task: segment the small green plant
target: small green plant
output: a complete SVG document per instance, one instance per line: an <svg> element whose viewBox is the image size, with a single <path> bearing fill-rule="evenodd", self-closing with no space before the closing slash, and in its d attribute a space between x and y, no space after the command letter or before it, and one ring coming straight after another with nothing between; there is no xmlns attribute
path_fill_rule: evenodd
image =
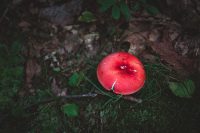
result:
<svg viewBox="0 0 200 133"><path fill-rule="evenodd" d="M193 81L191 80L186 80L182 82L169 82L169 87L173 94L179 97L186 98L191 98L193 93L194 93L195 89L195 86Z"/></svg>
<svg viewBox="0 0 200 133"><path fill-rule="evenodd" d="M125 0L97 0L97 1L100 6L100 12L106 12L110 10L111 11L111 15L113 19L118 20L119 20L122 15L126 20L129 20L131 16L131 12L134 12L132 13L139 11L144 10L151 15L155 15L159 13L159 10L154 6L148 3L150 1L144 0L139 0L134 3L135 4L130 4L128 1L126 4ZM130 9L129 7L130 5Z"/></svg>
<svg viewBox="0 0 200 133"><path fill-rule="evenodd" d="M160 12L155 6L151 5L147 2L150 2L146 0L139 0L135 2L131 7L131 11L136 12L142 10L144 10L151 15L155 15L159 13Z"/></svg>
<svg viewBox="0 0 200 133"><path fill-rule="evenodd" d="M111 15L113 19L118 20L121 16L122 15L124 16L126 20L129 20L131 15L128 5L126 4L124 0L97 0L97 1L100 6L100 10L101 12L105 12L109 10L110 8L112 13L111 14Z"/></svg>
<svg viewBox="0 0 200 133"><path fill-rule="evenodd" d="M93 13L89 11L85 11L81 14L81 17L80 15L78 19L80 22L84 22L88 23L96 21L96 19Z"/></svg>
<svg viewBox="0 0 200 133"><path fill-rule="evenodd" d="M79 86L79 85L84 78L83 75L83 73L79 73L75 72L76 73L73 73L70 77L68 81L68 85L72 87L76 87Z"/></svg>
<svg viewBox="0 0 200 133"><path fill-rule="evenodd" d="M65 114L69 117L74 117L78 116L78 112L79 108L76 104L68 104L68 103L64 105L63 104L62 109L64 113Z"/></svg>

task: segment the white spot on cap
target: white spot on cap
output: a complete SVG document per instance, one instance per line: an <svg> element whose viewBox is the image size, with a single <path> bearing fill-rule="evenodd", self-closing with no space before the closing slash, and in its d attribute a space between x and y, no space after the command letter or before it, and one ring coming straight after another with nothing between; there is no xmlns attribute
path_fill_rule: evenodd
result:
<svg viewBox="0 0 200 133"><path fill-rule="evenodd" d="M121 67L120 65L120 69L122 69L122 70L127 68L127 66L126 65L122 65Z"/></svg>

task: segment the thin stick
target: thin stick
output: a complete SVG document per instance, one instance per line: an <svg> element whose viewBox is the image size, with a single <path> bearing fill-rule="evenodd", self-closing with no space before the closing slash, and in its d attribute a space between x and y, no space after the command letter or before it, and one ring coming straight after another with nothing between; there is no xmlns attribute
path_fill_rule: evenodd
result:
<svg viewBox="0 0 200 133"><path fill-rule="evenodd" d="M95 93L87 93L87 94L73 95L61 96L61 98L67 99L76 98L80 98L91 97L95 97L99 94Z"/></svg>
<svg viewBox="0 0 200 133"><path fill-rule="evenodd" d="M5 17L7 13L9 8L7 7L3 13L0 19L0 24L2 22L4 17Z"/></svg>
<svg viewBox="0 0 200 133"><path fill-rule="evenodd" d="M139 99L132 96L123 96L122 98L126 100L128 100L132 102L141 103L142 103L142 99Z"/></svg>
<svg viewBox="0 0 200 133"><path fill-rule="evenodd" d="M25 109L27 109L34 106L38 106L42 104L45 104L53 102L56 100L61 99L69 99L84 98L95 97L99 94L93 93L88 93L86 94L74 95L70 95L57 97L51 98L37 103L30 105L29 106L24 108Z"/></svg>
<svg viewBox="0 0 200 133"><path fill-rule="evenodd" d="M130 102L142 103L143 100L138 98L136 98L133 96L122 96L124 95L121 96L119 97L125 100L132 101ZM101 95L104 96L106 95L103 95L103 94L96 91L95 90L96 93ZM119 100L118 98L117 100Z"/></svg>

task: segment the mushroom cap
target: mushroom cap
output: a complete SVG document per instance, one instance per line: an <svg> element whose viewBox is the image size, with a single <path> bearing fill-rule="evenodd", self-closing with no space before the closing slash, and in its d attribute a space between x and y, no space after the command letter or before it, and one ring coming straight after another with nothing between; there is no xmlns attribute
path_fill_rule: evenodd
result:
<svg viewBox="0 0 200 133"><path fill-rule="evenodd" d="M143 64L142 64L138 58L129 53L125 52L115 52L117 53L113 53L103 58L102 60L99 64L97 70L97 76L100 83L106 90L111 90L115 93L118 94L127 95L132 94L140 90L143 86L145 82L146 76Z"/></svg>

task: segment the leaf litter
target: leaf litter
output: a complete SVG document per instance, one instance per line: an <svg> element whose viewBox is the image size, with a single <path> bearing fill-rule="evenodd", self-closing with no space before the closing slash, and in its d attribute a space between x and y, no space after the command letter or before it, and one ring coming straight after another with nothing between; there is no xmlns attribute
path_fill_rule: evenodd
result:
<svg viewBox="0 0 200 133"><path fill-rule="evenodd" d="M93 58L97 53L99 49L97 44L100 38L95 24L86 26L82 26L78 24L73 24L77 15L80 13L82 4L81 0L76 0L61 4L57 5L57 4L50 5L44 8L38 7L34 5L34 2L31 3L31 11L23 14L28 17L23 17L18 24L18 26L22 32L26 33L27 37L27 41L26 50L24 51L24 55L27 56L26 71L26 87L32 88L32 81L34 77L40 76L39 72L40 73L44 66L48 66L49 70L53 72L48 73L50 78L54 79L51 80L52 92L56 95L64 95L61 92L62 85L58 85L57 81L60 80L52 73L56 72L68 78L72 73L79 71L84 68L85 64L86 64L85 59L88 58ZM36 16L40 18L40 20L32 21L33 18L36 18ZM33 14L32 18L27 15ZM37 10L37 12L32 12Z"/></svg>
<svg viewBox="0 0 200 133"><path fill-rule="evenodd" d="M74 25L71 24L74 18L77 14L71 14L69 22L64 21L68 17L70 17L66 15L75 10L65 8L74 2L64 4L46 7L39 10L39 17L45 17L48 21L42 19L42 20L38 22L39 25L35 26L27 20L22 20L18 25L22 30L30 35L28 42L28 54L29 58L43 59L47 65L48 64L53 71L62 72L66 77L70 76L74 72L81 70L85 65L84 58L92 58L98 54L99 48L99 42L100 36L97 30L97 26L94 24L85 27L76 24ZM128 52L141 57L150 61L155 62L157 58L156 56L159 55L161 59L178 72L186 74L194 73L196 70L195 66L196 60L182 55L178 53L176 48L181 45L175 44L176 40L181 34L181 29L179 24L171 20L165 16L160 15L153 17L145 14L144 16L136 17L131 19L129 23L129 27L124 33L121 38L121 42L129 42L130 46ZM30 79L32 79L33 75L38 75L33 73L25 77L31 77L26 80L29 85L31 83ZM80 5L77 5L78 11L80 11ZM64 15L61 17L57 14ZM38 64L34 66L42 65L43 64ZM80 1L76 0L75 3ZM36 67L31 69L37 69ZM28 70L32 68L27 68Z"/></svg>
<svg viewBox="0 0 200 133"><path fill-rule="evenodd" d="M69 18L69 12L65 13L67 4L55 4L52 0L51 4L41 8L36 8L32 5L29 13L24 12L18 25L21 30L27 35L27 42L25 54L27 58L25 71L26 71L25 81L28 89L33 87L34 83L33 79L39 77L44 66L49 66L47 76L50 80L51 91L57 96L67 96L70 92L70 88L66 88L66 83L62 82L63 76L69 79L71 75L72 77L74 72L80 71L84 69L86 65L87 58L94 59L93 57L99 56L107 54L106 52L116 51L122 49L109 48L113 46L113 43L108 41L110 38L106 40L101 40L106 48L100 51L103 52L99 54L100 45L100 36L97 30L98 26L96 24L84 25L73 24L75 18L78 14L73 12ZM182 42L181 38L177 37L181 36L180 26L172 22L171 24L169 19L163 21L163 18L147 16L144 17L132 18L129 24L129 29L125 31L123 41L129 42L130 44L129 52L137 55L142 58L155 62L158 55L165 62L173 67L175 70L184 72L192 70L194 65L193 59L188 57L187 47L175 43L178 38L179 42ZM127 100L140 103L141 101L131 96L122 97ZM94 127L97 121L98 122L97 118L98 112L91 107L90 111L94 112ZM77 80L79 84L79 79L73 77L73 81ZM181 49L180 53L176 52L178 48ZM70 9L68 10L76 12L74 11L76 10ZM47 2L46 0L38 0L41 1ZM104 44L112 44L109 46ZM31 11L32 16L29 16ZM68 17L69 20L64 20ZM91 120L91 115L89 115L90 119ZM76 115L75 113L71 115Z"/></svg>
<svg viewBox="0 0 200 133"><path fill-rule="evenodd" d="M185 56L181 55L181 53L177 52L177 39L181 36L182 36L181 26L177 23L173 21L166 17L162 16L155 17L149 16L144 15L144 17L134 18L130 21L129 28L129 29L125 31L124 35L122 37L122 42L129 42L130 45L129 52L136 55L140 55L142 57L149 58L149 55L154 58L153 56L159 55L161 59L174 69L176 71L181 74L185 75L189 75L197 71L197 67L196 65L198 61L198 56L192 58L191 59L189 55ZM150 60L155 60L151 58ZM175 44L176 43L176 47L174 46Z"/></svg>

